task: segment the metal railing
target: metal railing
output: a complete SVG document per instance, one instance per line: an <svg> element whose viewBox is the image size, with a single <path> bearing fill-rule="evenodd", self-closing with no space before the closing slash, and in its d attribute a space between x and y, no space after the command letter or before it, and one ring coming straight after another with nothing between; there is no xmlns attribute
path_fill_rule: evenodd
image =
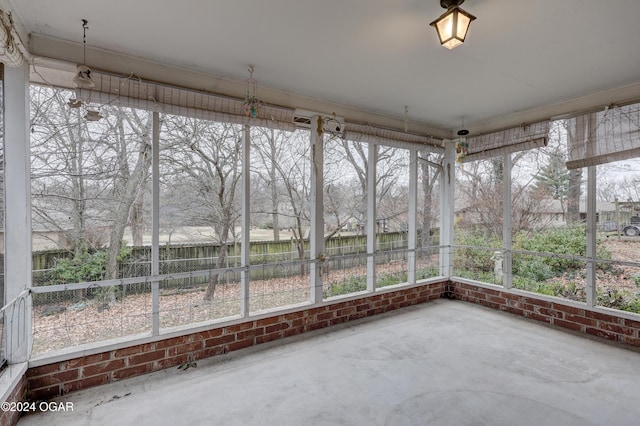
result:
<svg viewBox="0 0 640 426"><path fill-rule="evenodd" d="M0 346L2 365L8 360L15 362L22 362L27 361L30 355L29 350L29 321L28 321L29 309L28 311L30 291L24 288L19 294L0 308L0 316L2 323L0 329Z"/></svg>

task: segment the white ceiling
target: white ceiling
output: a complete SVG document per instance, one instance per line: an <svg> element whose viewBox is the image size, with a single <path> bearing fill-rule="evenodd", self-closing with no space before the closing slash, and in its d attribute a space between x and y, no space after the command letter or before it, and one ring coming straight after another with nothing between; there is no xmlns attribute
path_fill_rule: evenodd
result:
<svg viewBox="0 0 640 426"><path fill-rule="evenodd" d="M408 105L410 122L450 131L460 128L462 120L472 133L566 112L566 108L585 108L640 98L640 0L467 0L462 7L476 16L464 45L451 51L441 48L429 23L443 12L437 0L126 0L3 0L17 22L33 36L31 49L34 55L81 61L81 51L75 43L71 54L62 41L82 42L81 18L89 19L88 45L167 65L193 70L225 80L245 80L249 63L254 65L260 89L269 94L268 88L360 109L401 120ZM114 71L128 72L125 64L113 62ZM87 54L88 65L97 60L93 51ZM601 96L569 102L599 92ZM279 103L287 103L286 97L280 96Z"/></svg>

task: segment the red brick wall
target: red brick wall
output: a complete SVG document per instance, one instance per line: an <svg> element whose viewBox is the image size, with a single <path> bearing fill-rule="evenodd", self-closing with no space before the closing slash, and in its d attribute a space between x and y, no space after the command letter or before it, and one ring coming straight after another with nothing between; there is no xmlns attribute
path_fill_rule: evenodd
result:
<svg viewBox="0 0 640 426"><path fill-rule="evenodd" d="M274 316L186 335L68 360L31 368L27 372L27 401L45 400L71 392L179 365L185 362L209 357L271 341L390 311L440 298L444 292L447 284L443 282L371 295L361 298Z"/></svg>
<svg viewBox="0 0 640 426"><path fill-rule="evenodd" d="M533 296L524 296L503 291L498 288L491 289L475 285L460 283L452 283L453 298L478 304L572 330L629 345L640 347L640 320L634 320L610 314L579 307L560 301L541 300Z"/></svg>
<svg viewBox="0 0 640 426"><path fill-rule="evenodd" d="M25 401L26 389L26 376L23 376L17 385L12 391L8 398L5 401L10 403L15 402L20 402ZM19 411L8 411L0 410L0 425L4 426L7 425L16 425L21 414Z"/></svg>
<svg viewBox="0 0 640 426"><path fill-rule="evenodd" d="M31 401L45 400L67 393L179 365L185 362L213 356L275 340L386 312L446 296L522 316L528 318L633 346L640 346L640 321L578 307L561 301L542 300L532 295L522 295L471 284L443 282L366 296L360 299L341 302L241 323L106 352L32 368L27 371L26 398Z"/></svg>

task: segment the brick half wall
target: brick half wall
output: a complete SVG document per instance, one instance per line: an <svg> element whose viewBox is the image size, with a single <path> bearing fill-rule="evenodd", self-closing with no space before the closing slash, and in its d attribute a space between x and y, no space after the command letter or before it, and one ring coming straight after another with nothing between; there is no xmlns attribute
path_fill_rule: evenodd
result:
<svg viewBox="0 0 640 426"><path fill-rule="evenodd" d="M174 367L189 361L194 361L323 328L379 314L441 298L447 286L447 281L382 292L352 300L331 302L321 306L249 321L199 332L86 356L30 368L26 376L28 401L46 400L72 392L167 368Z"/></svg>
<svg viewBox="0 0 640 426"><path fill-rule="evenodd" d="M13 403L17 403L25 401L26 389L26 376L23 375L20 379L7 398L3 402ZM16 425L22 413L17 410L12 411L10 410L0 410L0 425L4 426L7 425Z"/></svg>
<svg viewBox="0 0 640 426"><path fill-rule="evenodd" d="M352 300L338 301L321 306L281 314L199 332L86 356L31 368L26 373L26 400L31 401L47 400L64 394L179 365L189 361L195 361L264 343L426 302L443 297L447 297L473 303L630 346L640 347L640 320L627 318L625 314L608 313L601 309L589 309L573 302L552 299L496 287L457 282L439 282L379 293Z"/></svg>
<svg viewBox="0 0 640 426"><path fill-rule="evenodd" d="M546 299L538 298L533 294L529 295L508 291L497 287L493 289L478 285L456 282L451 282L450 289L453 298L514 314L542 322L627 345L640 347L640 320L629 319L615 313L608 313L602 308L590 309L568 301L563 303L561 299Z"/></svg>

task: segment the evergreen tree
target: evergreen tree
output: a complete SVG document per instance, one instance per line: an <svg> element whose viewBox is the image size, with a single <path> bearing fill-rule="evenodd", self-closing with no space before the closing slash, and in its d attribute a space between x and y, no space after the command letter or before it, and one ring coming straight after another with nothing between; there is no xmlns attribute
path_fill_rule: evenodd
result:
<svg viewBox="0 0 640 426"><path fill-rule="evenodd" d="M534 187L538 190L542 191L560 202L563 213L566 213L566 205L569 194L570 182L570 173L565 164L565 155L560 147L556 147L549 155L548 160L535 177L535 183Z"/></svg>

